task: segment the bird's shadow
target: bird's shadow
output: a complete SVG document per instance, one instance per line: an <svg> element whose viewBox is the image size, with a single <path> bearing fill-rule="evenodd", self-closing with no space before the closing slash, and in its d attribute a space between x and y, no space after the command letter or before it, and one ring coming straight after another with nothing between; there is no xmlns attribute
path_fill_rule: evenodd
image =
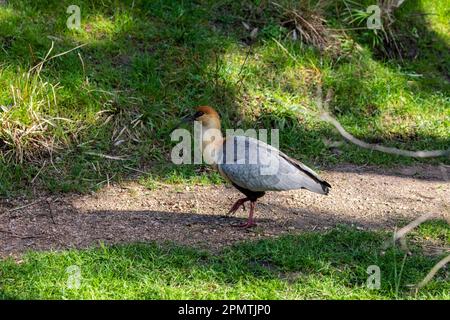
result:
<svg viewBox="0 0 450 320"><path fill-rule="evenodd" d="M234 220L211 214L201 215L183 212L143 211L100 211L80 212L68 211L54 216L54 222L41 233L50 239L52 235L59 237L61 247L55 247L56 242L41 242L37 249L61 249L65 246L90 247L99 241L116 244L112 247L104 247L87 250L76 260L78 264L89 261L81 266L83 275L87 275L80 292L72 291L65 298L78 298L83 292L105 281L118 280L132 288L138 284L139 289L132 296L147 299L167 299L165 288L181 285L169 275L180 274L190 282L192 275L209 274L207 278L195 284L199 286L208 285L208 292L218 295L225 294L210 285L216 283L229 289L236 285L241 286L254 281L280 281L295 289L295 283L309 278L316 279L318 272L325 281L340 282L351 288L360 289L367 279L366 267L376 264L383 270L392 270L394 263L401 263L402 254L381 254L380 249L385 235L378 233L363 233L347 228L336 228L326 233L301 233L287 236L273 237L262 242L254 241L234 245L226 249L209 253L187 245L189 241L209 244L209 248L217 248L231 240L244 238L253 239L259 233L242 230L230 229L228 222ZM60 298L61 272L65 270L67 255L58 255L48 259L31 259L32 268L28 259L7 268L11 279L35 279L36 269L48 279L56 278L51 291L52 297ZM11 286L0 287L0 299L42 299L42 284L38 281L29 281L27 289L19 293ZM404 263L406 283L417 283L421 278L421 269L431 267L433 260L417 262L413 256ZM168 280L155 291L150 280L142 287L142 279L149 273ZM271 219L263 219L261 224L276 236L282 234L280 228L277 232ZM387 275L383 283L387 295L397 279ZM61 271L53 260L63 261ZM200 231L207 226L211 229L207 233ZM158 244L151 240L171 243ZM342 270L351 270L350 274Z"/></svg>
<svg viewBox="0 0 450 320"><path fill-rule="evenodd" d="M381 227L386 222L368 221L351 217L338 217L328 212L319 212L310 210L306 208L293 209L277 204L260 203L256 217L257 227L249 229L241 228L234 226L246 221L247 214L239 210L235 216L226 216L222 214L186 212L137 210L97 210L84 211L67 203L57 210L50 210L44 206L25 212L0 215L0 256L19 254L28 250L62 250L72 248L85 248L99 245L100 243L111 244L145 242L171 242L181 245L185 245L215 250L243 241L257 238L274 237L288 233L299 232L307 230L322 230L331 228L338 225L364 225L369 228Z"/></svg>

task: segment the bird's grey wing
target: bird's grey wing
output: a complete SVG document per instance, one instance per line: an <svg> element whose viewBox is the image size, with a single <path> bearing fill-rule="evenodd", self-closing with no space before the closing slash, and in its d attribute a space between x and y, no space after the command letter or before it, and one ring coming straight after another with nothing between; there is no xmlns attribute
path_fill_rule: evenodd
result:
<svg viewBox="0 0 450 320"><path fill-rule="evenodd" d="M296 167L311 178L320 184L324 190L325 193L328 193L330 187L331 189L331 185L320 177L319 175L310 168L304 164L297 160L292 158L281 152L280 151L280 156L284 158L285 160L291 164Z"/></svg>
<svg viewBox="0 0 450 320"><path fill-rule="evenodd" d="M288 160L274 147L270 146L263 142L250 137L242 136L234 136L227 139L224 144L222 151L222 157L218 167L219 171L231 181L239 186L252 191L276 191L298 189L305 188L315 192L324 193L321 183L315 179L311 173L306 173Z"/></svg>
<svg viewBox="0 0 450 320"><path fill-rule="evenodd" d="M313 170L304 164L297 160L290 157L281 151L277 149L270 145L266 144L261 141L257 140L260 144L264 145L264 147L271 151L278 152L278 154L288 162L302 171L313 179L325 184L327 186L331 188L331 186L324 180Z"/></svg>

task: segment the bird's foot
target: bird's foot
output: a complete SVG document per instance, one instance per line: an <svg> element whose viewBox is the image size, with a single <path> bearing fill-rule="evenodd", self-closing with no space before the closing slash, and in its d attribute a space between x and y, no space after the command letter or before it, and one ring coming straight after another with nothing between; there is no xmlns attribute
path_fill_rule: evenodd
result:
<svg viewBox="0 0 450 320"><path fill-rule="evenodd" d="M253 221L247 221L246 223L240 224L234 224L231 226L235 227L242 228L246 229L255 227L258 225Z"/></svg>

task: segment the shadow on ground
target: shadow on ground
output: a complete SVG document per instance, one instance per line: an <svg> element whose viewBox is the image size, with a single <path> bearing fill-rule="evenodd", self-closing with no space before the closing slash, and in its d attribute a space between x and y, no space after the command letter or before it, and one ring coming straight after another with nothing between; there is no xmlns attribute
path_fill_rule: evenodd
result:
<svg viewBox="0 0 450 320"><path fill-rule="evenodd" d="M436 258L423 256L419 250L403 261L404 253L394 248L382 249L386 238L383 234L339 227L324 233L304 233L238 244L213 254L186 246L167 243L160 245L154 243L105 246L101 248L57 253L36 253L28 255L18 264L12 261L0 261L0 299L43 299L47 298L66 299L206 299L210 298L249 299L351 298L358 299L368 298L377 299L415 297L407 286L419 282L436 261ZM435 297L445 299L445 279L439 274L426 289L421 290L419 297ZM367 289L367 268L374 265L381 267L383 280L379 290ZM78 266L82 277L78 289L67 288L67 266ZM400 279L395 270L401 263L404 274Z"/></svg>
<svg viewBox="0 0 450 320"><path fill-rule="evenodd" d="M365 230L392 230L426 213L434 213L445 216L448 212L448 183L439 177L440 171L435 167L434 177L429 169L423 172L428 173L427 179L417 179L414 175L420 174L420 168L405 175L372 171L348 166L337 170L323 172L322 176L333 186L329 196L323 196L303 190L296 190L282 193L268 192L257 204L256 216L258 227L250 230L233 227L232 224L241 223L247 218L247 211L239 210L234 217L224 217L229 208L242 195L231 186L162 186L151 191L133 182L112 186L90 195L65 194L55 195L41 195L30 199L14 198L0 200L0 255L16 254L33 249L41 250L75 248L83 248L103 242L112 244L121 243L155 241L159 242L170 241L180 244L186 244L214 251L244 240L276 237L283 234L301 232L309 230L322 231L341 225L353 226Z"/></svg>

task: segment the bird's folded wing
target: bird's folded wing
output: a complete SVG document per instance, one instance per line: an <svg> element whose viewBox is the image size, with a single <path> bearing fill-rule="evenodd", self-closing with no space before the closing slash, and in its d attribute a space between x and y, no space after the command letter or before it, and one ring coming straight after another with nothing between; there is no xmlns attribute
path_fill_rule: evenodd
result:
<svg viewBox="0 0 450 320"><path fill-rule="evenodd" d="M224 143L222 151L221 161L218 165L219 171L231 181L239 186L252 191L276 191L306 188L314 192L322 193L326 193L323 187L323 182L314 171L297 161L290 158L273 147L263 142L250 137L242 136L234 136L227 139Z"/></svg>

